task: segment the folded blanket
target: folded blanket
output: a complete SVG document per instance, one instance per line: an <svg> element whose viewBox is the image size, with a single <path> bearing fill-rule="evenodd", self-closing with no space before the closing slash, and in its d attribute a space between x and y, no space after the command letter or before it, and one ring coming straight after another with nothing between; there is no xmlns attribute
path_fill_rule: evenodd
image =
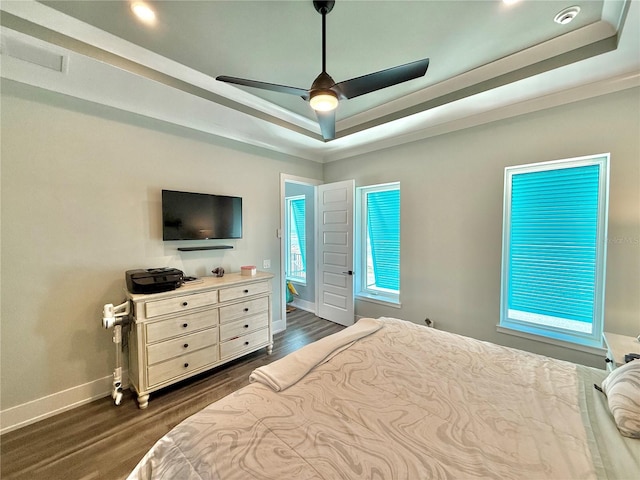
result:
<svg viewBox="0 0 640 480"><path fill-rule="evenodd" d="M382 321L370 318L363 318L353 325L341 331L310 344L278 360L254 370L250 376L250 382L259 382L271 388L275 391L282 391L294 384L315 367L327 361L331 356L348 347L356 341L373 333L382 328Z"/></svg>

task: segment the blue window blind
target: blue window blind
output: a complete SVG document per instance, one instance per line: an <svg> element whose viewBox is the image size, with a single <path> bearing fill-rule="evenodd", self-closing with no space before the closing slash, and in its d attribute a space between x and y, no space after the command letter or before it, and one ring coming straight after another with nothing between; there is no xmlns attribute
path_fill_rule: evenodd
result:
<svg viewBox="0 0 640 480"><path fill-rule="evenodd" d="M306 271L306 205L305 198L291 199L291 216L297 237L300 250L302 265L302 271Z"/></svg>
<svg viewBox="0 0 640 480"><path fill-rule="evenodd" d="M518 167L506 168L505 227L503 249L503 262L501 326L572 343L593 346L601 345L602 322L604 307L604 277L606 253L606 230L608 186L608 154Z"/></svg>
<svg viewBox="0 0 640 480"><path fill-rule="evenodd" d="M375 280L375 287L398 291L399 287L400 247L400 192L397 188L393 190L376 191L367 194L367 226L368 240L373 268L373 276Z"/></svg>
<svg viewBox="0 0 640 480"><path fill-rule="evenodd" d="M286 213L287 217L286 228L287 233L285 246L286 264L286 279L296 281L302 283L306 283L306 198L303 196L297 196L286 198Z"/></svg>
<svg viewBox="0 0 640 480"><path fill-rule="evenodd" d="M597 244L599 165L526 173L514 175L512 181L509 309L562 318L592 324L594 312L594 305Z"/></svg>

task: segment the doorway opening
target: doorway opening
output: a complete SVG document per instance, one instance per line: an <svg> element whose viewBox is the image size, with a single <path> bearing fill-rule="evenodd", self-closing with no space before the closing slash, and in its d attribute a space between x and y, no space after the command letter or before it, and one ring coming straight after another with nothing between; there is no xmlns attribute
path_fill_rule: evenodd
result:
<svg viewBox="0 0 640 480"><path fill-rule="evenodd" d="M345 326L352 325L354 321L353 274L353 208L355 188L354 179L327 184L318 180L281 174L281 227L280 231L281 245L281 325L273 325L276 332L286 329L287 307L308 311L320 317Z"/></svg>
<svg viewBox="0 0 640 480"><path fill-rule="evenodd" d="M316 314L316 250L315 245L316 235L315 220L316 186L322 184L320 180L281 174L281 278L283 284L281 288L281 317L283 321L282 329L286 328L286 314L299 309Z"/></svg>

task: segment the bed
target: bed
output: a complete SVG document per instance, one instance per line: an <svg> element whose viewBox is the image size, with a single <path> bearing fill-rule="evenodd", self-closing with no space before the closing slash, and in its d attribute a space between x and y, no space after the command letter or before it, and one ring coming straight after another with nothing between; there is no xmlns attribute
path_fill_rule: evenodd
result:
<svg viewBox="0 0 640 480"><path fill-rule="evenodd" d="M252 373L251 384L211 405L179 424L156 443L131 473L129 479L365 479L497 478L512 479L616 479L637 478L640 471L640 439L622 435L604 394L593 387L605 383L607 372L480 341L393 318L362 319L353 326L305 347Z"/></svg>

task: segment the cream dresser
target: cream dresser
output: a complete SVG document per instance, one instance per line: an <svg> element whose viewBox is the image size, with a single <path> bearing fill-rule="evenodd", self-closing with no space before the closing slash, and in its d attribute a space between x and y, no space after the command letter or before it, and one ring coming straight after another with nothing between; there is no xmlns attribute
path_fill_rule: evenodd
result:
<svg viewBox="0 0 640 480"><path fill-rule="evenodd" d="M223 277L204 277L194 284L184 285L173 291L154 294L126 294L132 303L133 319L129 336L129 374L130 386L137 392L140 409L147 408L150 393L184 379L265 347L270 355L273 347L272 325L271 274L259 272L253 276L243 276L239 273L227 274Z"/></svg>

